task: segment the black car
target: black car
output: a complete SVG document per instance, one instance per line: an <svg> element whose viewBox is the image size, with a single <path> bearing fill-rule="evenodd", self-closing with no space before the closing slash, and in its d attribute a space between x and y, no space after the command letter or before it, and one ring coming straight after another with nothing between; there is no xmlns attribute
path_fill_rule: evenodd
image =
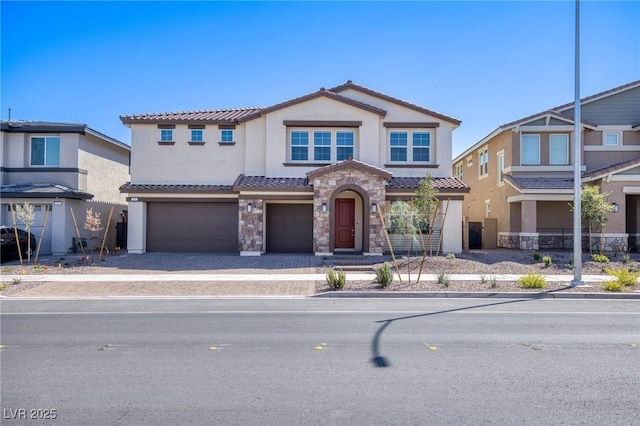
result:
<svg viewBox="0 0 640 426"><path fill-rule="evenodd" d="M1 241L0 262L4 262L12 260L19 259L19 257L14 228L3 226L0 227ZM28 239L30 239L30 246L32 254L36 249L36 240L33 235L23 230L19 229L17 231L23 259L27 259L28 247Z"/></svg>

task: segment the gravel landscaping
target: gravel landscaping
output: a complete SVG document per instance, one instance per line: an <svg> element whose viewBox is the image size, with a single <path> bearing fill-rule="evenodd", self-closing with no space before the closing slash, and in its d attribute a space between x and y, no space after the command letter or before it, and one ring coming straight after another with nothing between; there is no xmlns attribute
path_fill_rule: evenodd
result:
<svg viewBox="0 0 640 426"><path fill-rule="evenodd" d="M494 250L476 250L454 255L428 256L422 269L423 280L416 282L421 257L397 258L401 273L406 275L411 268L411 283L404 279L402 284L395 273L393 283L382 290L374 280L359 281L348 278L352 274L373 273L381 263L372 263L380 260L375 257L368 257L365 265L344 266L348 282L342 291L425 292L467 293L478 292L486 293L499 292L551 292L555 291L601 293L606 292L600 283L591 283L587 286L568 287L568 279L557 283L548 279L546 289L525 290L515 281L505 281L503 275L535 273L542 275L562 275L568 278L574 277L571 267L572 251L539 252L540 257L547 255L552 259L550 265L546 266L541 259L536 260L532 251L498 249ZM98 255L88 256L74 255L44 258L36 265L21 265L14 261L2 266L2 284L4 288L0 292L4 296L18 295L23 291L44 283L23 281L20 277L27 275L95 274L132 274L180 272L187 274L236 273L264 274L283 273L314 273L325 274L334 263L334 257L323 258L310 255L266 255L254 258L241 257L236 255L176 254L156 254L130 255L126 253L110 254L99 260ZM623 268L640 269L640 253L631 253L626 257L611 254L609 263L594 262L586 252L583 256L582 276L597 275L605 277L604 268ZM325 281L316 281L316 293L332 291ZM457 274L476 274L480 279L463 281L454 279ZM624 288L625 292L640 292L640 284ZM393 266L390 257L384 257L389 263ZM425 282L425 275L431 278ZM441 279L440 284L437 279L439 274Z"/></svg>

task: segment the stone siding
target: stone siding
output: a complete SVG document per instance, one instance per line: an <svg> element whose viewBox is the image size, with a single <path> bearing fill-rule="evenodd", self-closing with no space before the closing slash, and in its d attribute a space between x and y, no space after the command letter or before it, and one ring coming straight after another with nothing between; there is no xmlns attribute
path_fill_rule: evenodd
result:
<svg viewBox="0 0 640 426"><path fill-rule="evenodd" d="M264 250L263 232L264 220L264 204L262 199L239 199L239 241L242 252L257 252L262 253ZM248 213L247 207L250 202L252 205L252 211Z"/></svg>

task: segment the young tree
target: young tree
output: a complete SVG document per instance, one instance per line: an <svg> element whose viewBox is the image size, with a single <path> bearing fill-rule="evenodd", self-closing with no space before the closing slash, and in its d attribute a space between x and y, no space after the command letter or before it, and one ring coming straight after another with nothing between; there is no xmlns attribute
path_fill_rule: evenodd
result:
<svg viewBox="0 0 640 426"><path fill-rule="evenodd" d="M595 226L601 230L601 237L600 252L605 248L603 243L605 226L608 219L608 213L613 211L613 205L606 200L610 193L601 193L600 188L596 185L583 185L581 193L581 209L582 219L587 221L589 236L589 253L592 254L592 247L591 243L592 237L592 233Z"/></svg>
<svg viewBox="0 0 640 426"><path fill-rule="evenodd" d="M93 234L98 232L104 229L101 225L101 220L99 212L93 212L92 208L88 208L86 211L86 216L85 220L84 229L88 230Z"/></svg>
<svg viewBox="0 0 640 426"><path fill-rule="evenodd" d="M26 202L22 205L18 204L16 206L16 213L17 219L25 225L25 229L28 234L27 243L27 260L30 264L31 250L32 252L30 235L31 233L31 228L35 220L34 206L29 204L30 203ZM19 240L16 242L20 245Z"/></svg>

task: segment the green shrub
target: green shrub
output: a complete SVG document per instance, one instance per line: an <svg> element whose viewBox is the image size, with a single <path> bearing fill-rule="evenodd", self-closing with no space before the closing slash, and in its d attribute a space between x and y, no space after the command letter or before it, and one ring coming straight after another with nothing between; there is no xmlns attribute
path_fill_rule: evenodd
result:
<svg viewBox="0 0 640 426"><path fill-rule="evenodd" d="M393 279L393 274L389 265L386 261L385 263L379 266L376 271L376 281L380 287L384 288L388 286L392 283Z"/></svg>
<svg viewBox="0 0 640 426"><path fill-rule="evenodd" d="M600 254L593 254L592 256L592 260L596 262L603 263L607 263L610 261L608 257L606 255Z"/></svg>
<svg viewBox="0 0 640 426"><path fill-rule="evenodd" d="M4 284L0 284L0 291L4 290L6 287L6 285Z"/></svg>
<svg viewBox="0 0 640 426"><path fill-rule="evenodd" d="M610 280L612 281L607 281L603 283L603 289L607 291L614 292L622 292L625 286L619 281L621 280Z"/></svg>
<svg viewBox="0 0 640 426"><path fill-rule="evenodd" d="M15 277L13 277L12 280L12 284L16 285L21 283L21 278Z"/></svg>
<svg viewBox="0 0 640 426"><path fill-rule="evenodd" d="M544 264L544 267L548 267L551 266L552 262L552 260L551 256L547 255L546 255L542 257L542 260Z"/></svg>
<svg viewBox="0 0 640 426"><path fill-rule="evenodd" d="M632 271L628 268L605 268L605 272L609 275L615 277L618 282L623 286L633 286L637 284L640 276L640 271Z"/></svg>
<svg viewBox="0 0 640 426"><path fill-rule="evenodd" d="M480 278L481 284L485 284L487 281L487 277L485 275L481 275Z"/></svg>
<svg viewBox="0 0 640 426"><path fill-rule="evenodd" d="M539 253L535 252L533 255L534 262L535 261L540 261L542 257Z"/></svg>
<svg viewBox="0 0 640 426"><path fill-rule="evenodd" d="M326 281L329 287L334 290L343 289L346 284L346 273L342 270L334 270L333 268L329 268L328 273L327 271Z"/></svg>
<svg viewBox="0 0 640 426"><path fill-rule="evenodd" d="M492 275L490 278L490 288L497 288L498 286L498 282L497 277L496 275Z"/></svg>
<svg viewBox="0 0 640 426"><path fill-rule="evenodd" d="M446 259L452 260L456 259L456 257L454 253L449 253L446 255Z"/></svg>
<svg viewBox="0 0 640 426"><path fill-rule="evenodd" d="M546 288L546 279L542 276L537 274L529 273L518 279L518 283L522 288L527 289L541 289Z"/></svg>
<svg viewBox="0 0 640 426"><path fill-rule="evenodd" d="M629 253L624 253L621 258L621 262L624 264L628 264L631 260L631 255L630 257Z"/></svg>
<svg viewBox="0 0 640 426"><path fill-rule="evenodd" d="M445 288L448 288L450 284L451 279L449 275L443 273L439 273L437 277L437 282L438 284L442 284Z"/></svg>

